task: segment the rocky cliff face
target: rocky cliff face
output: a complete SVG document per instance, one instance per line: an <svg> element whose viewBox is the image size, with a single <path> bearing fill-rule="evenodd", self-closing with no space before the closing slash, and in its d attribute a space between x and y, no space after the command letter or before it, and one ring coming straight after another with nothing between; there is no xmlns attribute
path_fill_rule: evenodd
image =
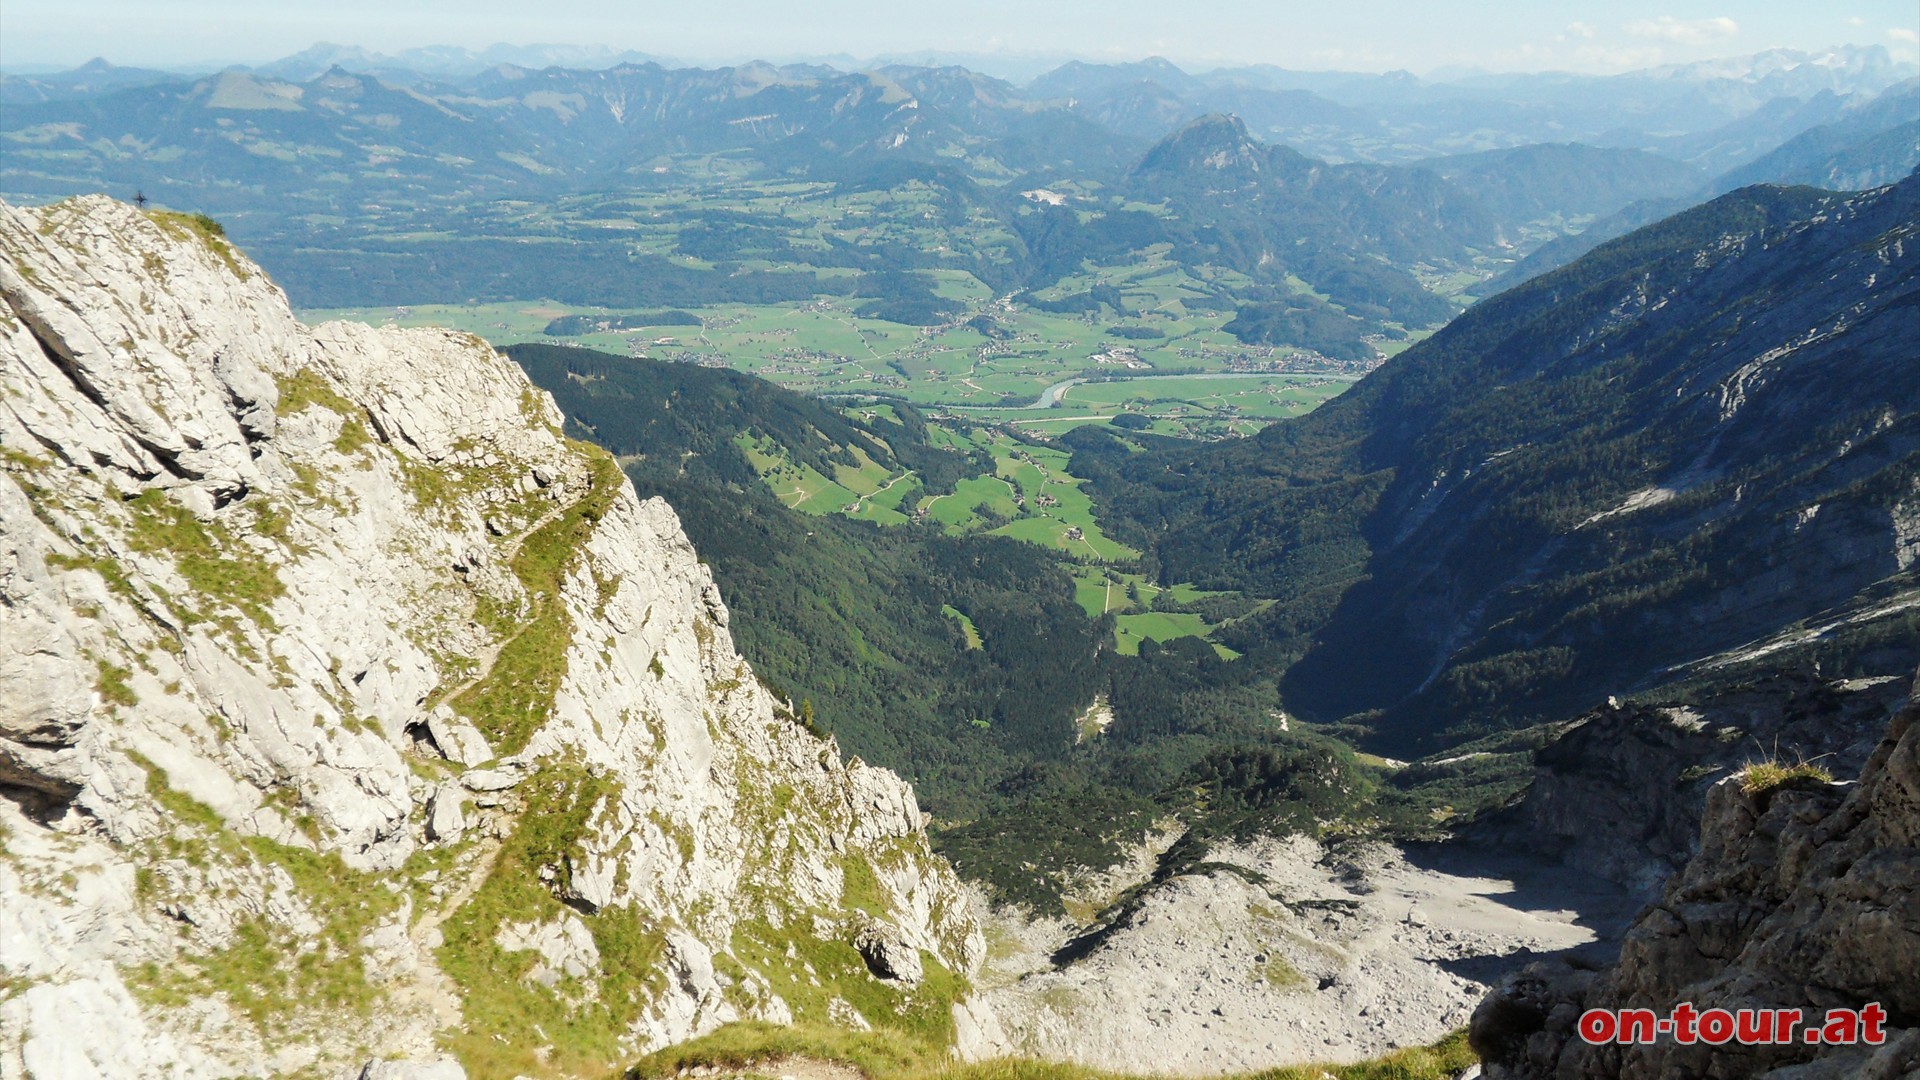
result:
<svg viewBox="0 0 1920 1080"><path fill-rule="evenodd" d="M1885 731L1887 718L1906 692L1901 678L1827 679L1804 672L1785 672L1681 700L1658 703L1610 703L1579 718L1535 754L1536 774L1521 802L1471 830L1466 838L1499 850L1528 849L1556 858L1571 867L1613 880L1648 900L1699 851L1701 822L1709 792L1717 782L1754 762L1776 757L1816 762L1834 775L1857 776Z"/></svg>
<svg viewBox="0 0 1920 1080"><path fill-rule="evenodd" d="M449 1053L477 1075L602 1073L628 1056L742 1018L870 1024L946 1039L981 942L950 870L928 851L912 790L889 772L842 760L762 687L730 643L727 608L664 502L639 500L608 456L562 437L552 401L476 338L446 333L297 323L282 294L206 222L88 198L0 213L0 944L0 1076L339 1074L376 1057L424 1061Z"/></svg>
<svg viewBox="0 0 1920 1080"><path fill-rule="evenodd" d="M1855 783L1831 783L1807 776L1764 787L1735 776L1722 779L1708 793L1699 853L1629 929L1617 967L1605 971L1579 970L1558 962L1532 965L1491 993L1474 1014L1470 1035L1490 1078L1772 1077L1778 1080L1910 1077L1920 1071L1920 905L1914 901L1920 879L1920 706L1909 699ZM1648 1008L1663 1016L1683 1001L1704 1009L1795 1008L1823 1018L1826 1009L1878 1002L1887 1013L1887 1040L1881 1047L1679 1043L1670 1037L1643 1046L1588 1045L1575 1034L1575 1021L1588 1008Z"/></svg>

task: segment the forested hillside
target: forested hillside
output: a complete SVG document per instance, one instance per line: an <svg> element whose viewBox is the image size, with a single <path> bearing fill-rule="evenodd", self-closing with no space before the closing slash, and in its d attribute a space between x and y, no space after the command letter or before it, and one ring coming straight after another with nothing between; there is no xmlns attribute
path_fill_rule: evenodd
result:
<svg viewBox="0 0 1920 1080"><path fill-rule="evenodd" d="M1162 578L1248 589L1277 601L1228 640L1288 670L1284 700L1324 720L1356 720L1388 746L1416 749L1441 730L1459 734L1564 716L1609 694L1643 688L1721 653L1802 626L1806 645L1875 669L1912 666L1916 475L1920 473L1920 371L1911 363L1919 285L1912 234L1920 227L1920 178L1851 198L1808 189L1747 188L1606 245L1570 266L1481 304L1320 411L1233 445L1134 454L1102 431L1075 432L1075 471L1095 476L1101 506L1122 538L1150 546Z"/></svg>
<svg viewBox="0 0 1920 1080"><path fill-rule="evenodd" d="M557 346L520 345L508 352L538 384L554 394L574 430L616 453L642 496L665 497L722 585L742 650L760 675L853 753L903 769L930 807L947 816L970 816L990 801L994 785L1018 764L1063 755L1072 742L1071 716L1087 701L1101 631L1074 602L1072 581L1041 548L1013 541L888 529L834 515L815 517L793 512L770 495L735 439L741 436L772 439L798 462L826 467L860 449L890 465L901 458L952 473L965 465L959 456L930 450L909 425L869 431L822 402L738 373L624 358ZM943 605L967 614L982 644L969 650L961 623L942 614Z"/></svg>
<svg viewBox="0 0 1920 1080"><path fill-rule="evenodd" d="M1202 446L1127 426L1085 425L1064 436L1073 476L1091 477L1100 525L1143 553L1132 568L1160 586L1154 611L1206 611L1212 634L1114 648L1114 614L1074 603L1082 567L1071 553L907 519L891 525L797 510L769 490L789 474L843 475L853 463L948 491L990 464L904 403L849 410L731 373L545 345L511 350L586 435L615 451L640 489L674 504L739 614L741 645L760 672L854 751L909 774L947 827L939 841L965 872L1044 909L1071 867L1117 858L1115 841L1173 813L1200 837L1245 827L1312 828L1331 819L1387 835L1416 835L1504 798L1523 781L1530 740L1496 733L1565 717L1612 694L1739 676L1744 648L1774 663L1826 659L1870 675L1914 664L1920 418L1909 351L1917 289L1911 245L1920 180L1851 198L1809 189L1748 188L1612 243L1567 268L1483 303L1317 411L1237 441ZM1329 735L1410 757L1483 735L1470 755L1391 775L1360 764ZM1317 795L1280 781L1300 767L1262 762L1267 754L1304 755L1348 776Z"/></svg>
<svg viewBox="0 0 1920 1080"><path fill-rule="evenodd" d="M1058 910L1060 889L1084 868L1108 865L1154 822L1177 817L1193 829L1195 853L1202 838L1238 831L1317 832L1324 823L1394 835L1426 833L1441 803L1460 810L1496 803L1515 788L1525 754L1508 753L1389 782L1332 738L1290 727L1281 715L1271 666L1228 658L1199 637L1140 641L1134 654L1116 651L1113 615L1088 614L1076 601L1072 559L1041 545L993 536L949 534L933 522L885 526L832 514L802 514L771 495L744 447L826 470L864 456L949 484L983 463L931 445L924 419L896 403L898 421L859 422L823 402L738 373L611 356L571 347L520 345L507 351L563 407L572 432L613 450L642 495L667 498L725 593L739 645L760 676L845 749L909 776L938 823L936 843L968 875L1037 910ZM1244 613L1250 606L1216 596L1200 600Z"/></svg>

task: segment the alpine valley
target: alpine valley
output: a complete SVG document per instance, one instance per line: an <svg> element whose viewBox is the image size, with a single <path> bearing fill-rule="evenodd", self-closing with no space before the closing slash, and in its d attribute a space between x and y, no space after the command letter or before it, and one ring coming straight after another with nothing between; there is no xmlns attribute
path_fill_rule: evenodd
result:
<svg viewBox="0 0 1920 1080"><path fill-rule="evenodd" d="M191 75L93 65L0 80L0 1079L290 1076L374 1080L774 1075L819 1080L1115 1080L1150 1075L1298 1078L1909 1077L1920 1067L1920 297L1920 79L1881 47L1770 54L1612 75L1415 76L1072 62L1017 83L948 64L686 66L602 50L368 51L324 45L270 65ZM1885 1039L1852 1043L1589 1045L1574 1024L1585 1008L1668 1008L1882 1007Z"/></svg>

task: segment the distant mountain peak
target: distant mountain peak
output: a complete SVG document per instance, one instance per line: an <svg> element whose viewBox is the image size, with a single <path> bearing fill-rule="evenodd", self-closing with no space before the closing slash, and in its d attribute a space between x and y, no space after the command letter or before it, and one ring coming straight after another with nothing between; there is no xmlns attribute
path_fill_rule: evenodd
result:
<svg viewBox="0 0 1920 1080"><path fill-rule="evenodd" d="M1205 170L1259 174L1269 158L1268 148L1255 140L1242 120L1234 114L1215 113L1197 118L1164 139L1146 154L1135 171L1137 175Z"/></svg>
<svg viewBox="0 0 1920 1080"><path fill-rule="evenodd" d="M1747 55L1660 66L1628 73L1620 78L1686 81L1707 81L1718 80L1749 84L1779 84L1784 91L1804 94L1826 89L1841 92L1876 93L1914 74L1914 64L1896 60L1883 45L1844 45L1816 52L1785 48L1773 48Z"/></svg>

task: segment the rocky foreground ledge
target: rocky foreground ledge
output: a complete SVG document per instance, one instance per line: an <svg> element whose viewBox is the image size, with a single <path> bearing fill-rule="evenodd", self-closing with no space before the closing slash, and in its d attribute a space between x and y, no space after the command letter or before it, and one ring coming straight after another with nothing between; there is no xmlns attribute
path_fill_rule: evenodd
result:
<svg viewBox="0 0 1920 1080"><path fill-rule="evenodd" d="M88 197L33 210L0 205L0 1075L36 1077L354 1075L403 1076L412 1061L435 1075L604 1075L634 1055L741 1018L891 1028L934 1042L979 1034L963 1003L982 940L950 869L930 853L912 791L890 772L843 761L764 689L731 644L726 607L666 503L639 500L608 456L560 435L561 416L514 366L468 334L296 322L283 295L208 222Z"/></svg>
<svg viewBox="0 0 1920 1080"><path fill-rule="evenodd" d="M1895 1080L1920 1075L1920 700L1919 682L1854 783L1834 783L1812 775L1791 776L1769 786L1749 773L1717 782L1708 795L1699 852L1630 927L1616 967L1583 971L1558 960L1532 965L1490 993L1474 1014L1470 1036L1491 1080L1695 1077L1711 1080ZM1801 1009L1812 1015L1879 1002L1888 1015L1883 1047L1680 1043L1668 1037L1646 1046L1588 1045L1576 1033L1575 1023L1586 1009L1646 1008L1664 1016L1683 1001L1697 1009Z"/></svg>

